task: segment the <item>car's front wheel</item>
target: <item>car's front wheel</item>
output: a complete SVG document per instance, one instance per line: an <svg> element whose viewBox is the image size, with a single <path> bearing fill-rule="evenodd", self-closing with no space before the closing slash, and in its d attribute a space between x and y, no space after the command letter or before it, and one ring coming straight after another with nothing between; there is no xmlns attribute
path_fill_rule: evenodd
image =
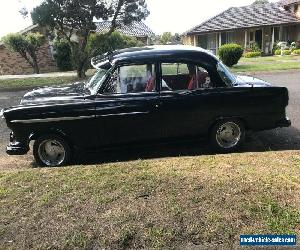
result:
<svg viewBox="0 0 300 250"><path fill-rule="evenodd" d="M39 138L34 142L33 149L33 154L36 161L38 165L43 166L52 167L56 167L65 165L69 163L71 158L71 149L68 143L62 138L58 136L54 135L47 135Z"/></svg>
<svg viewBox="0 0 300 250"><path fill-rule="evenodd" d="M245 137L245 129L244 125L240 120L234 119L225 119L227 120L222 120L216 123L213 127L211 131L211 143L213 148L217 151L223 153L227 153L232 152L238 149L243 142Z"/></svg>

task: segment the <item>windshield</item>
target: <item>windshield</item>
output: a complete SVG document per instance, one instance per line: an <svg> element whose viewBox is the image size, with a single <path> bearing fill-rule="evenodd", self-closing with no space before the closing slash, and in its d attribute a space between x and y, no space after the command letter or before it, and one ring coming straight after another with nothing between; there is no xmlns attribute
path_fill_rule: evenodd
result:
<svg viewBox="0 0 300 250"><path fill-rule="evenodd" d="M227 69L227 67L220 62L219 62L217 66L217 70L221 78L226 84L228 86L230 86L234 84L236 80L235 76Z"/></svg>
<svg viewBox="0 0 300 250"><path fill-rule="evenodd" d="M94 75L88 82L85 87L90 90L91 94L94 95L96 94L98 90L102 85L105 79L105 76L108 71L109 70L103 69L98 69Z"/></svg>

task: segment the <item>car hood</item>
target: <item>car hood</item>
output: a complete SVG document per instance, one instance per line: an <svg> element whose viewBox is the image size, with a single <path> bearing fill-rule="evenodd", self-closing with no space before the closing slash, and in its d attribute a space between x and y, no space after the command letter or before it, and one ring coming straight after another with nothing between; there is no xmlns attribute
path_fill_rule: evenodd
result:
<svg viewBox="0 0 300 250"><path fill-rule="evenodd" d="M86 82L76 82L78 83L74 83L61 86L42 87L42 88L35 89L25 94L22 100L21 99L21 104L30 104L47 103L47 104L51 103L70 102L71 100L75 100L84 96L86 91L84 87L85 83Z"/></svg>
<svg viewBox="0 0 300 250"><path fill-rule="evenodd" d="M248 76L245 76L239 75L237 76L236 77L236 81L234 85L236 87L247 87L251 86L256 87L270 87L271 85L271 84L263 80L256 78Z"/></svg>

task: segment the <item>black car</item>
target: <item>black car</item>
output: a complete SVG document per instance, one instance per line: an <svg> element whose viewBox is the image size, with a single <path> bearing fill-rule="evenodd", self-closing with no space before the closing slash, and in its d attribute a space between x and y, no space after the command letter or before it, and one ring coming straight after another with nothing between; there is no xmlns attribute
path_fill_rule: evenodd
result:
<svg viewBox="0 0 300 250"><path fill-rule="evenodd" d="M291 122L286 116L285 109L289 102L288 91L285 87L275 87L261 80L245 76L234 76L215 56L200 48L185 46L155 46L149 47L125 49L94 58L92 62L98 72L88 81L64 86L40 88L27 93L18 106L4 109L1 115L6 121L7 125L12 131L6 153L12 155L21 155L29 152L29 142L34 140L33 153L38 164L46 166L58 166L67 164L78 150L91 150L124 145L136 145L174 139L194 139L206 135L217 152L231 152L237 149L243 141L246 129L256 131L290 126Z"/></svg>

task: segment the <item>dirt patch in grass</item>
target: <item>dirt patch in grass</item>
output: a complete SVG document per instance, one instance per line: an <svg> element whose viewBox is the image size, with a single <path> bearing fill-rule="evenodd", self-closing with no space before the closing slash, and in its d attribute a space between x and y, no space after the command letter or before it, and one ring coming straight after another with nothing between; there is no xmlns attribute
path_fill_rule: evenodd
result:
<svg viewBox="0 0 300 250"><path fill-rule="evenodd" d="M252 153L190 157L180 157L86 166L76 166L63 168L43 169L29 167L31 160L20 161L17 167L9 169L5 167L0 172L0 248L14 248L19 249L36 248L61 248L72 249L81 248L85 249L98 248L120 249L133 248L174 248L184 246L239 246L239 234L290 233L300 234L300 151Z"/></svg>

